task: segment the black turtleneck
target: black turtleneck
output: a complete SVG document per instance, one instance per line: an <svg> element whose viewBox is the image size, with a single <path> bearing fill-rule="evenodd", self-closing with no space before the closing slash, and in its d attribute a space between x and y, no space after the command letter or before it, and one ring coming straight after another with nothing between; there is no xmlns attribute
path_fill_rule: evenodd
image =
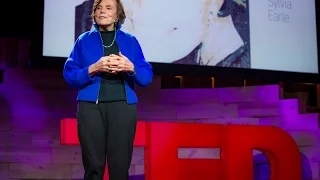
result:
<svg viewBox="0 0 320 180"><path fill-rule="evenodd" d="M99 97L99 102L103 102L118 101L126 100L126 96L125 91L123 79L123 73L114 74L108 73L104 73L102 77L100 88ZM101 31L102 40L104 45L107 46L111 45L115 37L115 31ZM115 54L118 55L119 53L119 49L117 44L115 40L112 46L108 48L104 47L104 56L107 56L111 54Z"/></svg>

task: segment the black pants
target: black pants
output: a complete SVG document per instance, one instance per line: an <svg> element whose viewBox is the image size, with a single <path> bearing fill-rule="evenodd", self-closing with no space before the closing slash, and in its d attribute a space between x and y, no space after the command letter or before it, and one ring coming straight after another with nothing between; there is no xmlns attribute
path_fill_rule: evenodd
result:
<svg viewBox="0 0 320 180"><path fill-rule="evenodd" d="M78 121L78 135L81 147L83 164L85 172L84 176L84 180L102 180L103 178L106 162L107 161L110 180L128 180L129 176L128 172L131 162L133 150L133 142L135 134L137 118L136 117L136 104L129 105L126 101L119 101L117 102L110 102L97 104L88 102L79 102L78 105L77 117Z"/></svg>

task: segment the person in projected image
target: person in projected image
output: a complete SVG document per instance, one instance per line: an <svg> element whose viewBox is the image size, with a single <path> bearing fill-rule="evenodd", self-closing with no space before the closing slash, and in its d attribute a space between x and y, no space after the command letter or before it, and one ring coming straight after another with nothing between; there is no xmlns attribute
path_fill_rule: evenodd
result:
<svg viewBox="0 0 320 180"><path fill-rule="evenodd" d="M235 19L232 15L236 12L240 14L247 10L242 4L246 4L244 0L191 0L187 1L183 0L164 0L160 1L156 0L122 0L125 5L127 15L127 20L123 27L124 30L130 33L134 33L141 43L142 47L146 50L146 57L151 57L155 62L189 64L196 64L201 65L216 66L224 60L232 61L236 61L235 56L241 56L241 49L247 44L241 36L238 31L241 31L235 27L235 21L245 27L247 27L246 20L242 20ZM250 64L246 64L241 67L250 67ZM235 9L237 3L237 8L241 4L241 8ZM232 66L229 63L222 66ZM248 29L245 33L248 34Z"/></svg>
<svg viewBox="0 0 320 180"><path fill-rule="evenodd" d="M247 38L249 36L248 25L248 17L246 5L246 0L191 0L187 1L183 0L164 0L160 1L156 0L122 0L126 8L127 20L123 27L125 31L135 34L141 43L142 47L146 50L146 57L151 57L155 62L204 65L213 66L243 67L250 68L250 62L238 64L238 57L241 57L241 61L248 58L243 53L248 50L247 46L248 40L242 36L243 32Z"/></svg>
<svg viewBox="0 0 320 180"><path fill-rule="evenodd" d="M107 159L109 178L111 180L128 180L128 172L131 162L133 150L133 143L135 135L137 119L137 98L134 88L134 84L144 87L149 85L152 81L153 77L152 67L145 59L140 45L135 36L122 31L121 27L124 22L126 17L122 3L118 0L95 0L92 9L92 18L94 22L94 29L83 33L78 37L71 52L65 64L63 74L66 82L71 86L79 89L77 100L78 104L77 109L78 133L82 154L83 165L85 170L84 177L85 180L102 180Z"/></svg>
<svg viewBox="0 0 320 180"><path fill-rule="evenodd" d="M192 64L214 66L251 68L250 58L249 19L247 0L173 0L164 0L160 1L156 0L121 0L125 7L125 11L127 16L126 21L122 26L122 30L134 34L141 44L142 47L145 51L145 58L151 59L155 62L167 63ZM76 15L76 27L91 27L92 22L86 21L87 13L79 11ZM88 0L76 8L83 9L89 6L92 0ZM80 34L82 28L75 28L76 34Z"/></svg>

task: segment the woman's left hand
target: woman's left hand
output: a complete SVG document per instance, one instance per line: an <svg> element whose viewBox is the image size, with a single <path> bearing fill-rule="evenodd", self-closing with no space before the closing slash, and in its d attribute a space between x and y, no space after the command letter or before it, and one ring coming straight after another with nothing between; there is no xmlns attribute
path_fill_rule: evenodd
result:
<svg viewBox="0 0 320 180"><path fill-rule="evenodd" d="M132 62L125 56L120 52L119 55L112 54L109 56L110 58L108 62L109 66L108 70L112 73L123 72L124 72L134 73L134 66Z"/></svg>

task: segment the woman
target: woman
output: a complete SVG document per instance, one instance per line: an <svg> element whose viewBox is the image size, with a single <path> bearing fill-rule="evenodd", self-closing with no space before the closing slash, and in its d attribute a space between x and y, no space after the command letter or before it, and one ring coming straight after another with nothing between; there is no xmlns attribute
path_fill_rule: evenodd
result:
<svg viewBox="0 0 320 180"><path fill-rule="evenodd" d="M106 162L106 154L110 180L128 180L128 170L132 159L133 143L136 127L137 115L136 108L137 98L134 88L134 83L144 87L151 83L153 76L152 67L145 59L139 43L135 37L120 30L122 24L123 24L126 17L122 3L118 0L95 0L92 9L92 17L96 27L90 31L82 33L78 38L75 43L72 51L64 66L64 77L67 83L75 88L79 88L78 97L78 108L77 112L78 132L82 153L83 166L85 170L84 180L102 180Z"/></svg>

